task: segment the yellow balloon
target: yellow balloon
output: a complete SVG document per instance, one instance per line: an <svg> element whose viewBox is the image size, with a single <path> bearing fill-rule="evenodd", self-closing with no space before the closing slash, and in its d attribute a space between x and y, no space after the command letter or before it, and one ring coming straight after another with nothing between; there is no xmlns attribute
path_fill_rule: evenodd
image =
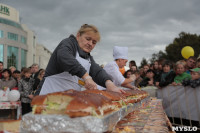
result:
<svg viewBox="0 0 200 133"><path fill-rule="evenodd" d="M181 53L184 58L187 59L191 56L194 56L194 49L193 48L189 46L184 46L186 47L182 48Z"/></svg>

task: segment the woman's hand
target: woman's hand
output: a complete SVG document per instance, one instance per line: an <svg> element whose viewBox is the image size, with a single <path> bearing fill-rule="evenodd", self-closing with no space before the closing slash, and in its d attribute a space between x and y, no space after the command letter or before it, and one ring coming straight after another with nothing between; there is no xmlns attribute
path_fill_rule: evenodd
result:
<svg viewBox="0 0 200 133"><path fill-rule="evenodd" d="M34 96L33 95L29 95L27 96L31 99L33 99Z"/></svg>
<svg viewBox="0 0 200 133"><path fill-rule="evenodd" d="M92 77L87 74L82 77L83 78L85 83L84 87L87 89L91 90L92 89L97 89L97 84L93 81Z"/></svg>
<svg viewBox="0 0 200 133"><path fill-rule="evenodd" d="M105 84L106 84L106 86L107 90L116 92L121 93L127 93L122 89L121 89L116 86L115 86L113 82L109 80L107 80Z"/></svg>

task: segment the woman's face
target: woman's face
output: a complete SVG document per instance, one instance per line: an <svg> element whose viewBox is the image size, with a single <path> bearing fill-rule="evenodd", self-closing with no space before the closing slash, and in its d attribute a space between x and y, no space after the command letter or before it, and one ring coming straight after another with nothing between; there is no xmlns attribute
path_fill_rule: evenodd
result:
<svg viewBox="0 0 200 133"><path fill-rule="evenodd" d="M131 74L131 72L128 72L126 76L128 77L126 78L130 78Z"/></svg>
<svg viewBox="0 0 200 133"><path fill-rule="evenodd" d="M6 71L3 73L2 73L4 77L4 78L8 78L10 76L8 72Z"/></svg>
<svg viewBox="0 0 200 133"><path fill-rule="evenodd" d="M170 71L170 66L169 65L165 65L163 68L163 71L167 73L168 72Z"/></svg>
<svg viewBox="0 0 200 133"><path fill-rule="evenodd" d="M31 74L31 72L27 72L23 75L27 78L30 78Z"/></svg>
<svg viewBox="0 0 200 133"><path fill-rule="evenodd" d="M185 72L185 69L183 65L182 64L178 64L176 70L177 75L178 74L183 74L181 73Z"/></svg>
<svg viewBox="0 0 200 133"><path fill-rule="evenodd" d="M88 31L90 32L87 32L81 35L78 33L76 38L77 38L78 43L81 49L85 52L90 53L93 49L98 41L98 37L97 36L93 31Z"/></svg>
<svg viewBox="0 0 200 133"><path fill-rule="evenodd" d="M158 67L158 62L154 62L154 69L156 69L157 71Z"/></svg>
<svg viewBox="0 0 200 133"><path fill-rule="evenodd" d="M135 66L131 66L131 68L129 68L133 71L136 71L137 69L137 67Z"/></svg>
<svg viewBox="0 0 200 133"><path fill-rule="evenodd" d="M143 68L145 73L147 72L148 69L149 71L149 67L145 65Z"/></svg>

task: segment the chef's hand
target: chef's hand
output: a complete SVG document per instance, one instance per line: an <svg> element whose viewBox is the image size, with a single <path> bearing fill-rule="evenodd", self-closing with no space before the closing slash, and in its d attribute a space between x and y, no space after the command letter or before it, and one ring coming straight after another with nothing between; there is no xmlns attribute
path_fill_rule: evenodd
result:
<svg viewBox="0 0 200 133"><path fill-rule="evenodd" d="M92 89L97 89L97 85L96 84L92 79L92 77L87 74L86 74L81 78L83 78L85 83L84 87L87 89L91 90Z"/></svg>
<svg viewBox="0 0 200 133"><path fill-rule="evenodd" d="M107 89L107 90L116 92L121 93L127 93L122 89L121 89L116 86L115 86L113 82L109 80L107 80L105 84Z"/></svg>

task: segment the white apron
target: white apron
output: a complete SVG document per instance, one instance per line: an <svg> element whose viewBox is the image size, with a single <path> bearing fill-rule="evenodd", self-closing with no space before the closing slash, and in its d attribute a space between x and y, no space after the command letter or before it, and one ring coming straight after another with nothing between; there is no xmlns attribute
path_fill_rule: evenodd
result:
<svg viewBox="0 0 200 133"><path fill-rule="evenodd" d="M78 80L82 79L76 76L72 76L69 72L63 72L58 74L46 77L40 93L40 95L45 95L49 93L64 91L71 89L77 90L80 91L83 86L78 84ZM76 58L81 65L87 70L87 73L89 73L91 64L89 60L82 58L79 55L77 51Z"/></svg>

